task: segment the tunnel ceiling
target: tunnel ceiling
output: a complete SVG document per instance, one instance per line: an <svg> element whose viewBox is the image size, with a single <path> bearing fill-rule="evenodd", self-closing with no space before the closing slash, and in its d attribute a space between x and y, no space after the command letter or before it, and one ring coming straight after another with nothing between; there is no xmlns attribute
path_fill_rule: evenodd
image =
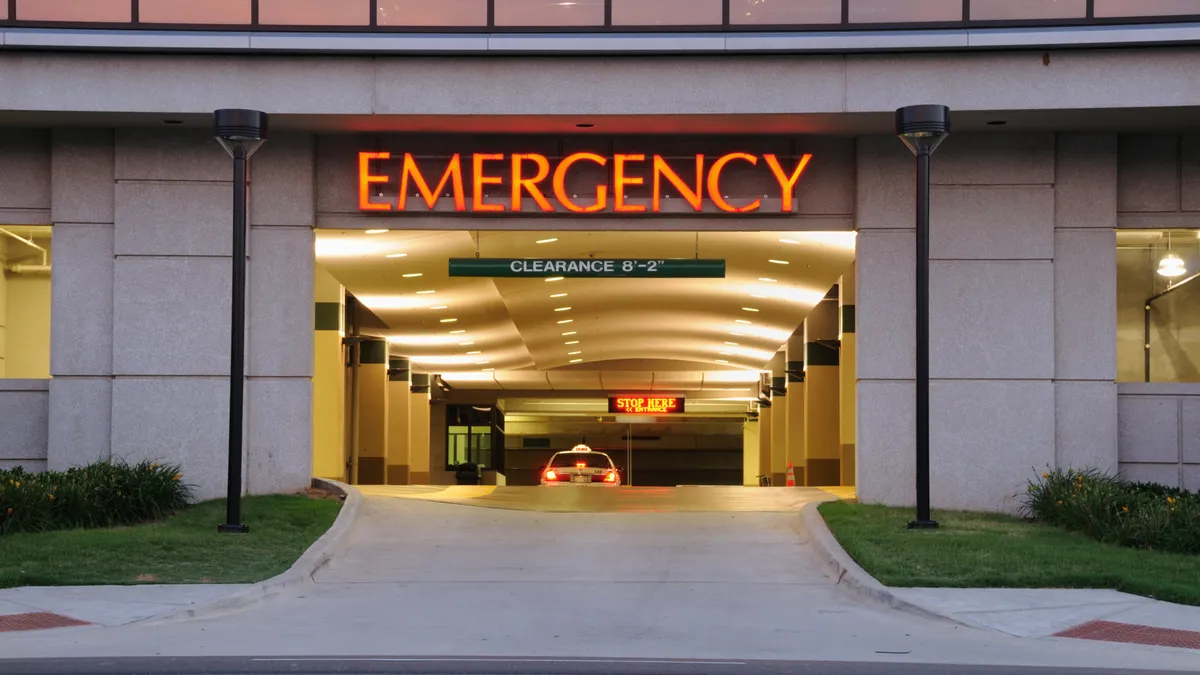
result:
<svg viewBox="0 0 1200 675"><path fill-rule="evenodd" d="M391 340L391 354L410 357L417 371L456 373L525 369L536 370L575 369L593 371L608 364L651 363L659 371L666 362L684 370L763 369L854 259L854 232L555 232L387 231L370 233L359 230L317 232L317 261L388 327L377 331ZM486 258L715 258L727 260L725 279L619 279L607 278L525 279L451 278L448 273L448 258L478 256Z"/></svg>

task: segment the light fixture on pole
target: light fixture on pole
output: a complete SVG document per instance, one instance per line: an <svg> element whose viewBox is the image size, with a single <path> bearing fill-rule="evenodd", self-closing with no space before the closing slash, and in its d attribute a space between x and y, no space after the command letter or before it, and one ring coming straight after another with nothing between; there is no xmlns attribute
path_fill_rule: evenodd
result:
<svg viewBox="0 0 1200 675"><path fill-rule="evenodd" d="M227 507L226 522L218 527L220 532L235 533L248 533L249 527L241 522L240 504L242 484L242 463L244 386L246 254L247 224L247 160L267 141L268 114L259 111L239 109L223 109L213 112L213 126L215 138L233 159L233 223L230 373L227 488Z"/></svg>
<svg viewBox="0 0 1200 675"><path fill-rule="evenodd" d="M930 507L929 398L929 225L930 203L930 157L950 132L950 109L941 105L915 105L898 109L895 114L896 135L916 155L917 182L916 205L916 443L916 519L908 524L909 529L933 529L939 525L931 518Z"/></svg>

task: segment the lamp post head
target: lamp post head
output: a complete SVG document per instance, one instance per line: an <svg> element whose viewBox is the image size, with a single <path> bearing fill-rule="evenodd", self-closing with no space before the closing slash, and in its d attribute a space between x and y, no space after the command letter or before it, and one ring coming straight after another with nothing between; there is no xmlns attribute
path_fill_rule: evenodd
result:
<svg viewBox="0 0 1200 675"><path fill-rule="evenodd" d="M898 109L895 114L896 134L914 154L932 154L940 144L950 133L950 109L942 105L915 105Z"/></svg>
<svg viewBox="0 0 1200 675"><path fill-rule="evenodd" d="M220 109L213 112L213 135L232 157L240 156L247 159L267 140L268 126L268 114L264 112L244 109Z"/></svg>

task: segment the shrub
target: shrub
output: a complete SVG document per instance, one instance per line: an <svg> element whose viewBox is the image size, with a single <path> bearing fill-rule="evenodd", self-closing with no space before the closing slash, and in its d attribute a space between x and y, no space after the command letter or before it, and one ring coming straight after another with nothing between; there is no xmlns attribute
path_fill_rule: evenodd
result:
<svg viewBox="0 0 1200 675"><path fill-rule="evenodd" d="M1032 519L1080 532L1100 541L1127 547L1159 550L1188 554L1200 554L1200 494L1156 484L1130 482L1093 470L1054 470L1042 474L1040 479L1029 482L1023 508L1025 515Z"/></svg>
<svg viewBox="0 0 1200 675"><path fill-rule="evenodd" d="M60 472L31 473L19 468L0 472L0 535L18 532L38 532L63 529L108 527L134 524L164 517L187 506L191 500L190 488L184 483L178 466L145 461L135 464L101 462Z"/></svg>

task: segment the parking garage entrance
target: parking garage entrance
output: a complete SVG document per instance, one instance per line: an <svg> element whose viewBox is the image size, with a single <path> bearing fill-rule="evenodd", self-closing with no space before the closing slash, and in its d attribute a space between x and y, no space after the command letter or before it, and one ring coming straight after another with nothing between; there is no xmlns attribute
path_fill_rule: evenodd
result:
<svg viewBox="0 0 1200 675"><path fill-rule="evenodd" d="M853 484L853 379L853 343L853 233L792 231L406 230L375 228L317 232L317 306L329 315L317 331L315 433L318 475L342 476L359 484L451 484L464 480L464 465L485 485L537 485L552 454L583 443L612 457L626 486L786 484L789 462L798 485L831 486ZM623 267L651 264L678 273L619 274Z"/></svg>

